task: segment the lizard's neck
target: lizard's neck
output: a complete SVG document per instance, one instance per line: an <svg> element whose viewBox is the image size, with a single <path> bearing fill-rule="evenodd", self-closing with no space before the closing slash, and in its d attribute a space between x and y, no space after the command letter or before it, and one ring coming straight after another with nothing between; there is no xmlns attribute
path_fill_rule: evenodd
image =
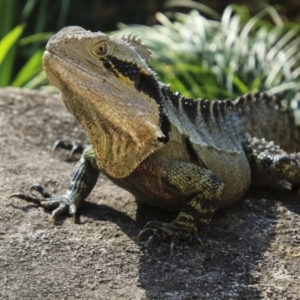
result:
<svg viewBox="0 0 300 300"><path fill-rule="evenodd" d="M153 125L153 119L147 119L147 114L138 115L138 111L133 112L124 112L118 106L103 107L106 101L94 101L90 97L88 102L80 96L69 91L66 93L62 93L62 98L66 106L82 125L87 133L95 153L97 163L99 168L109 175L115 178L123 178L127 176L147 157L155 151L161 148L164 144L159 140L162 135L159 128L159 115L157 120L158 126ZM100 102L102 106L101 111L98 108ZM130 119L125 118L130 117Z"/></svg>

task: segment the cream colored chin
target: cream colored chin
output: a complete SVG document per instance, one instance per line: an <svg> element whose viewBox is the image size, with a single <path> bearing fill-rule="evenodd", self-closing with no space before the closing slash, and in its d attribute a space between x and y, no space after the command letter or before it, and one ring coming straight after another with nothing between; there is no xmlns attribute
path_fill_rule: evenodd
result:
<svg viewBox="0 0 300 300"><path fill-rule="evenodd" d="M50 52L46 50L45 52L44 50L43 59L44 68L46 71L45 66L48 65L49 60L51 57L52 56Z"/></svg>
<svg viewBox="0 0 300 300"><path fill-rule="evenodd" d="M52 75L49 74L51 73L50 70L51 70L49 61L50 61L52 56L50 52L46 50L43 55L43 66L46 73L48 77Z"/></svg>
<svg viewBox="0 0 300 300"><path fill-rule="evenodd" d="M57 66L59 66L59 65L56 60L58 59L50 52L46 50L43 55L43 67L46 74L48 78L52 85L53 85L59 89L60 89L61 85L61 81L59 77L56 72L57 70Z"/></svg>

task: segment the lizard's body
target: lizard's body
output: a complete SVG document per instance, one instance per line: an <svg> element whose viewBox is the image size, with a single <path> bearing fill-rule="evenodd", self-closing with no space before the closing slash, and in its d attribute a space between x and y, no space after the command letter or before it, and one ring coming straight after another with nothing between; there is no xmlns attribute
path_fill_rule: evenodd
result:
<svg viewBox="0 0 300 300"><path fill-rule="evenodd" d="M68 209L74 215L78 207L87 196L96 182L99 173L104 173L114 182L134 194L138 199L150 205L173 211L179 211L177 218L171 223L150 222L143 233L155 233L162 238L188 239L197 233L197 226L208 224L216 209L230 204L242 198L251 183L267 184L282 180L287 180L295 184L300 184L299 155L286 153L299 151L300 139L299 128L295 125L292 113L285 103L263 94L246 95L233 102L228 100L224 101L192 100L173 93L168 87L158 82L147 64L150 54L148 49L138 40L132 37L124 38L110 37L102 33L92 33L79 27L68 27L57 33L48 43L44 57L45 70L52 83L60 89L64 103L85 128L92 145L85 150L80 161L75 168L68 191L61 197L46 199L20 194L14 195L26 200L37 203L47 208L56 208L53 213L54 217ZM267 141L273 141L284 149L278 147Z"/></svg>
<svg viewBox="0 0 300 300"><path fill-rule="evenodd" d="M178 193L166 192L159 176L161 173L160 167L167 161L173 160L195 164L208 169L212 171L217 177L221 179L225 186L224 193L220 202L219 207L223 207L240 199L246 192L250 184L250 169L241 144L243 136L236 135L236 126L225 118L221 126L216 126L215 121L213 117L207 122L199 120L200 125L196 126L186 115L178 113L178 108L170 104L170 99L166 98L165 106L169 117L173 119L170 124L177 124L171 127L168 141L165 146L152 154L139 165L128 178L115 180L111 178L114 182L124 188L128 189L135 194L136 187L146 189L142 194L136 195L138 200L140 199L150 205L159 207L168 210L180 210L186 203L189 199L178 198ZM193 103L191 109L196 110L197 101ZM226 136L230 143L224 141L222 136ZM207 101L208 108L212 102ZM134 181L131 189L130 181ZM187 101L191 104L191 100L185 100L181 102ZM147 183L151 177L151 184Z"/></svg>

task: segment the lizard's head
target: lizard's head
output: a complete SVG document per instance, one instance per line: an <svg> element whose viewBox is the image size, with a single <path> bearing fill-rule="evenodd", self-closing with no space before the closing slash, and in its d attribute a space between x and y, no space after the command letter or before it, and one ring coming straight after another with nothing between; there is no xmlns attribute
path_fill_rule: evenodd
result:
<svg viewBox="0 0 300 300"><path fill-rule="evenodd" d="M151 153L160 148L168 139L169 125L162 102L161 86L157 81L153 72L147 65L151 52L137 39L133 37L112 37L100 32L93 33L80 27L66 27L53 36L48 42L44 56L44 68L50 80L61 92L62 98L66 106L76 117L85 128L95 151L99 165L103 160L107 161L108 152L112 152L114 156L111 160L117 163L128 155L137 156L131 164L130 171ZM105 171L111 175L118 176L113 172ZM129 170L123 171L122 178L125 173L129 174ZM100 150L106 152L107 154L100 154Z"/></svg>

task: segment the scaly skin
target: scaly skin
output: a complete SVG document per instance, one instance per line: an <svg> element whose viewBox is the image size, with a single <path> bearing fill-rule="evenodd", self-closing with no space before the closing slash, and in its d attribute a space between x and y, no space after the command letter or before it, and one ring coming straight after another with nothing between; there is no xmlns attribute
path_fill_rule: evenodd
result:
<svg viewBox="0 0 300 300"><path fill-rule="evenodd" d="M86 148L71 177L71 181L66 193L62 196L52 198L40 186L32 188L40 193L41 197L19 194L11 195L53 210L53 218L66 211L75 216L78 208L95 185L99 172L107 175L113 182L131 192L139 200L156 207L179 212L175 220L171 223L149 222L139 236L150 235L175 242L181 239L189 241L197 235L198 229L209 223L216 210L241 199L249 187L251 180L257 184L267 184L282 180L287 180L294 184L300 184L300 155L295 153L291 154L284 151L294 152L299 150L300 135L291 111L284 102L263 94L246 95L234 101L214 101L186 99L177 93L172 93L170 89L157 81L155 75L147 65L151 52L137 39L133 37L121 38L108 36L100 32L94 34L79 27L66 27L49 40L44 56L44 68L51 82L60 89L65 105L84 127L92 145ZM272 140L284 150L263 139Z"/></svg>

